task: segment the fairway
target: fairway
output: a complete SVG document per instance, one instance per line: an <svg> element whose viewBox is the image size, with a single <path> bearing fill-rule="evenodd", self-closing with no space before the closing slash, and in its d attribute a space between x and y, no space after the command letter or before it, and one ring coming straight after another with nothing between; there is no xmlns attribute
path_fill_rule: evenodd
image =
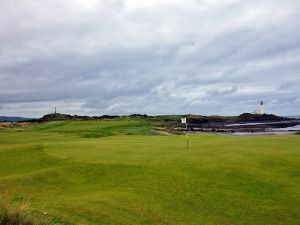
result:
<svg viewBox="0 0 300 225"><path fill-rule="evenodd" d="M258 224L295 225L300 223L300 135L247 137L239 137L205 134L190 135L190 148L186 150L185 135L162 134L153 129L152 124L140 119L122 119L101 120L99 121L69 121L48 123L18 128L0 128L0 196L14 203L29 199L31 211L48 212L48 216L56 217L62 224L84 224L89 225L104 224L169 224L194 225L239 224L249 225Z"/></svg>

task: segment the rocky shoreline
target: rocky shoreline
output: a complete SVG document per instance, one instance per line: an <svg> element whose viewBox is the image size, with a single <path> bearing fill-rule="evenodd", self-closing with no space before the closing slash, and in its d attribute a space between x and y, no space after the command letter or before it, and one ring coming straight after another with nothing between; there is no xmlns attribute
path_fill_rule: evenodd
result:
<svg viewBox="0 0 300 225"><path fill-rule="evenodd" d="M298 118L297 120L275 121L267 121L265 122L261 121L241 122L235 123L237 122L209 123L192 123L188 124L188 132L193 133L210 133L231 134L233 135L238 134L243 134L243 133L251 135L252 134L269 134L267 135L276 134L288 134L298 132L292 129L290 131L288 128L300 125L300 121ZM173 128L175 131L181 133L185 133L187 129L183 126ZM287 128L288 129L279 130L283 128Z"/></svg>

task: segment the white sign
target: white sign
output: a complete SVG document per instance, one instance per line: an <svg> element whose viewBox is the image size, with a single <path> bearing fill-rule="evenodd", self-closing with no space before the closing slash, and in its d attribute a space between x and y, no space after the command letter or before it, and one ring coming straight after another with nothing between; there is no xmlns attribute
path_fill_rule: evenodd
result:
<svg viewBox="0 0 300 225"><path fill-rule="evenodd" d="M181 118L181 123L186 123L186 118Z"/></svg>

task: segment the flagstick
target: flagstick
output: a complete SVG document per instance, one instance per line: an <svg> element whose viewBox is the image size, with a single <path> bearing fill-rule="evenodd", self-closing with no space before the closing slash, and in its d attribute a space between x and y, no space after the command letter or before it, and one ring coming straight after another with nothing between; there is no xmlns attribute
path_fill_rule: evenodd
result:
<svg viewBox="0 0 300 225"><path fill-rule="evenodd" d="M186 125L186 146L188 150L189 146L188 143L189 145L188 140L188 133L187 122Z"/></svg>
<svg viewBox="0 0 300 225"><path fill-rule="evenodd" d="M185 118L181 118L181 123L186 125L186 148L188 149L189 148L188 137L188 130L187 119Z"/></svg>

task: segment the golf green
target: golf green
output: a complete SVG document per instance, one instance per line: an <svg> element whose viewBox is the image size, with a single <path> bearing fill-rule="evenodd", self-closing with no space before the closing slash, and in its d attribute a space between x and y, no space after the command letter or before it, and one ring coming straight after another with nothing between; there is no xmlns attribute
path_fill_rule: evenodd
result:
<svg viewBox="0 0 300 225"><path fill-rule="evenodd" d="M31 210L46 212L51 216L57 217L63 224L131 224L185 224L189 225L244 224L277 224L299 224L300 218L300 135L247 137L239 137L203 134L189 135L190 146L186 150L185 135L163 135L152 129L151 125L141 120L116 119L101 121L77 121L48 123L21 128L0 129L0 196L14 202L28 200Z"/></svg>

